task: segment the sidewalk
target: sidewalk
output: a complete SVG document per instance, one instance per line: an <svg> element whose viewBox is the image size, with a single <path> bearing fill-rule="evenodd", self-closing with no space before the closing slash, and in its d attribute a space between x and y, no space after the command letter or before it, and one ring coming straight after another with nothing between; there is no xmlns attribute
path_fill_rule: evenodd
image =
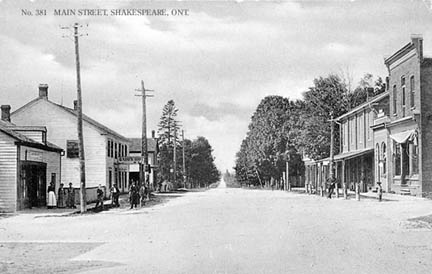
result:
<svg viewBox="0 0 432 274"><path fill-rule="evenodd" d="M420 197L409 195L403 195L384 192L382 196L382 200L385 201L410 201L423 200L427 200L427 198ZM367 200L373 199L378 200L378 196L376 192L368 191L370 192L364 192L360 193L360 200L365 199L369 199ZM356 197L355 192L350 190L346 193L348 194L348 199L355 199ZM304 188L297 188L292 190L296 192L301 193L308 194L308 193L305 192ZM339 189L339 199L342 198L343 200L343 193L342 189ZM332 198L332 199L336 198L336 193L333 193ZM318 192L313 194L309 194L309 195L315 195L320 196ZM325 192L323 197L326 198L327 196L327 192Z"/></svg>

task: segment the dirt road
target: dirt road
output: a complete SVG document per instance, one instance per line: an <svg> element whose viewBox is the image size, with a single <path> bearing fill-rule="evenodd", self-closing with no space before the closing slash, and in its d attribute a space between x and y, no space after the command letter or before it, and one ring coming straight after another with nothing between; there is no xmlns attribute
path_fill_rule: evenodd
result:
<svg viewBox="0 0 432 274"><path fill-rule="evenodd" d="M432 229L427 223L407 221L410 218L432 214L432 201L412 198L379 202L373 199L365 199L361 201L337 199L326 199L321 197L275 191L228 189L222 187L204 192L187 193L162 205L136 210L117 209L89 216L36 218L28 214L0 220L0 254L4 260L0 266L0 272L13 272L18 269L20 273L28 272L45 273L264 273L432 273ZM31 251L23 254L26 245Z"/></svg>

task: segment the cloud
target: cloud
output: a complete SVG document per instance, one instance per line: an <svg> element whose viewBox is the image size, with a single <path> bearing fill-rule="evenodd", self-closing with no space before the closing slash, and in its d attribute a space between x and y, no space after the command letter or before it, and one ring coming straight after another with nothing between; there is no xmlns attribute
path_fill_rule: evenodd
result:
<svg viewBox="0 0 432 274"><path fill-rule="evenodd" d="M432 37L430 10L424 8L424 2L362 1L244 2L152 2L143 4L137 1L96 1L59 1L51 5L44 2L2 1L0 5L0 59L7 65L0 66L0 88L4 95L2 103L6 100L16 108L37 96L38 83L48 83L50 87L49 96L53 100L70 106L76 95L74 42L61 36L70 33L58 27L78 22L90 25L79 32L89 34L80 38L80 51L84 109L87 114L126 136L140 136L141 99L134 96L143 79L147 88L155 90L154 97L147 99L148 131L157 128L163 105L173 98L179 109L179 117L189 138L201 135L207 137L213 145L220 169L231 168L234 164L234 157L246 133L250 117L262 98L268 95L280 95L294 99L301 98L302 92L312 85L314 78L349 67L355 82L367 71L381 77L387 74L382 57L393 52L408 42L410 33L424 33L425 54L431 53ZM47 16L42 18L20 16L20 8L54 8L188 8L190 17L133 17L83 18Z"/></svg>

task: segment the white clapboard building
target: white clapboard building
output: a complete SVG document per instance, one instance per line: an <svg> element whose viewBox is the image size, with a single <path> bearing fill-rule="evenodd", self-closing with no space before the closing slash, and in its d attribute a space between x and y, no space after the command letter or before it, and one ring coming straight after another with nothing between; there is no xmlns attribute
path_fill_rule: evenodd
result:
<svg viewBox="0 0 432 274"><path fill-rule="evenodd" d="M66 107L48 100L48 85L41 84L39 87L39 96L15 111L11 115L13 121L18 125L46 126L48 139L62 148L65 152L65 156L62 162L61 180L66 186L71 182L77 189L80 185L80 175L78 151L77 113L75 101L73 108ZM129 168L127 164L121 164L118 158L128 156L129 151L130 141L125 137L87 116L83 113L83 132L84 140L87 200L91 201L96 199L96 190L99 184L105 187L105 194L109 195L109 188L116 182L121 189L129 181Z"/></svg>
<svg viewBox="0 0 432 274"><path fill-rule="evenodd" d="M57 191L59 184L59 179L61 176L61 161L63 150L59 147L47 141L47 129L42 126L18 126L12 123L10 119L10 105L1 105L2 114L0 124L0 212L13 212L27 208L46 206L47 200L47 189L50 182L54 183Z"/></svg>

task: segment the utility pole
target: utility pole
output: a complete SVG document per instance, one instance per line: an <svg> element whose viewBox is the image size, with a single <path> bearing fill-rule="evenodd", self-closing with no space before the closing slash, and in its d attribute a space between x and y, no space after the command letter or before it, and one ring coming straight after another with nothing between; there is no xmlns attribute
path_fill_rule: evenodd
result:
<svg viewBox="0 0 432 274"><path fill-rule="evenodd" d="M82 113L82 105L81 82L80 71L79 48L79 39L78 30L79 24L75 22L74 27L74 37L75 47L76 63L77 85L77 101L78 123L77 127L78 133L78 145L79 151L80 173L80 207L81 213L86 212L86 187L85 164L84 143L83 136Z"/></svg>
<svg viewBox="0 0 432 274"><path fill-rule="evenodd" d="M142 93L138 95L135 96L139 96L142 97L142 130L141 151L141 159L139 167L139 174L140 186L144 185L145 183L146 176L145 169L148 165L148 153L147 134L146 113L146 97L153 97L153 95L147 95L146 92L149 91L154 91L152 90L145 89L144 82L142 79L141 84L141 89L137 89L136 91L140 91Z"/></svg>
<svg viewBox="0 0 432 274"><path fill-rule="evenodd" d="M331 112L331 121L330 119L331 127L330 152L329 171L330 183L333 183L335 178L334 179L335 176L333 167L334 163L334 121L333 112ZM335 185L336 198L339 198L339 192L338 185L336 182Z"/></svg>
<svg viewBox="0 0 432 274"><path fill-rule="evenodd" d="M176 184L176 166L177 164L176 153L177 143L176 145L177 135L177 130L175 125L174 127L174 137L173 154L173 182L175 186Z"/></svg>
<svg viewBox="0 0 432 274"><path fill-rule="evenodd" d="M182 157L183 171L183 175L184 187L186 190L186 174L185 157L185 147L184 134L184 130L182 130L182 148L183 146L182 153Z"/></svg>
<svg viewBox="0 0 432 274"><path fill-rule="evenodd" d="M83 137L82 112L82 100L81 83L80 70L79 47L79 37L83 35L78 33L78 28L82 27L82 25L75 23L73 26L73 32L75 48L76 73L77 77L77 122L78 144L79 163L80 171L80 212L82 213L86 212L86 202L87 204L86 195L86 187L85 164L84 142ZM59 27L62 29L70 29L70 27ZM71 37L63 35L63 37Z"/></svg>

